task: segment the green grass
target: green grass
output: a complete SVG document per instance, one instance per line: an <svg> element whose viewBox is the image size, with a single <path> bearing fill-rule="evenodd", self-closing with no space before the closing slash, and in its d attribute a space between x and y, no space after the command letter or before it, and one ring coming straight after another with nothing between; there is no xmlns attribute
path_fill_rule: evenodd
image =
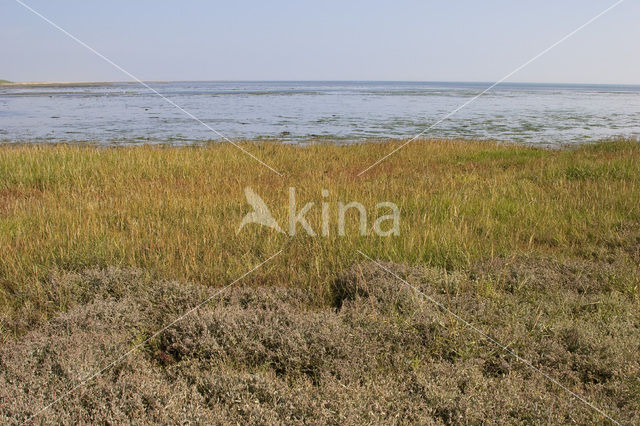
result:
<svg viewBox="0 0 640 426"><path fill-rule="evenodd" d="M246 143L242 146L286 175L281 178L228 144L212 144L205 147L111 147L52 145L5 145L0 148L0 306L7 316L26 303L53 312L39 283L55 270L77 271L91 266L139 266L157 277L180 279L210 286L226 284L282 248L285 253L246 279L255 284L294 285L322 293L345 267L364 260L357 249L374 258L454 269L466 268L482 260L534 252L559 258L605 259L630 255L638 241L640 218L640 143L626 140L612 141L572 149L548 150L487 142L427 140L410 144L362 176L356 174L401 143L397 141L341 146L322 144L300 147L270 143ZM293 238L253 224L235 234L243 216L251 210L244 200L244 187L250 186L266 201L285 230L288 216L288 187L296 187L298 208L310 200L317 204L306 217L316 232L320 231L320 202L329 201L332 215L330 237L309 237L302 231ZM356 216L347 217L347 236L337 236L336 202L358 201L367 206L372 226L376 202L391 201L401 208L401 233L398 237L359 236ZM325 201L322 196L323 188L331 192Z"/></svg>

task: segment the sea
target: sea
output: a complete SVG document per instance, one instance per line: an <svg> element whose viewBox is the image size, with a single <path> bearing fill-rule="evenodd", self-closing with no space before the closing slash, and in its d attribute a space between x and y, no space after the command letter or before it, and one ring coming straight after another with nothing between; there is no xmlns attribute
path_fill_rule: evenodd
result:
<svg viewBox="0 0 640 426"><path fill-rule="evenodd" d="M114 145L125 144L161 144L184 145L223 140L268 139L297 144L322 141L340 143L410 138L421 133L423 137L491 139L552 147L585 143L616 137L640 138L640 86L618 85L542 84L502 83L476 98L492 83L336 81L279 81L275 82L181 81L147 83L153 90L134 82L0 86L0 141L33 143L62 142Z"/></svg>

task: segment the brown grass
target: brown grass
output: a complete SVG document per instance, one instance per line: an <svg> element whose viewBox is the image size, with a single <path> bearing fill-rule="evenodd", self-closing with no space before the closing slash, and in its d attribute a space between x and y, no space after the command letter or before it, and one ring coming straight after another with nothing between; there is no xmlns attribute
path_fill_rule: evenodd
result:
<svg viewBox="0 0 640 426"><path fill-rule="evenodd" d="M246 286L233 288L69 396L36 419L38 423L134 422L265 423L475 423L490 420L497 423L601 423L601 416L423 299L372 263L352 266L334 282L327 300L317 300L308 293L291 288ZM637 408L640 403L640 369L637 301L621 290L610 266L596 263L566 264L547 259L514 258L479 264L468 272L448 272L442 269L385 264L421 290L480 327L546 372L620 421L630 424L639 421ZM66 292L69 309L45 325L35 326L21 340L7 343L0 351L0 413L3 423L19 423L96 370L104 366L169 321L207 297L205 288L176 282L152 281L141 271L110 268L55 276L45 285L57 293Z"/></svg>

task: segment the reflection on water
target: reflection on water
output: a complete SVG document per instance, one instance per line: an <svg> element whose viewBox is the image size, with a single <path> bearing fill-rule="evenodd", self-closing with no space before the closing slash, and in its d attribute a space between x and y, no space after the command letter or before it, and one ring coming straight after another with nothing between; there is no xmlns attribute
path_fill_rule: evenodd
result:
<svg viewBox="0 0 640 426"><path fill-rule="evenodd" d="M300 141L320 137L345 141L389 137L397 138L410 137L422 131L447 113L486 88L488 84L468 83L357 82L172 82L152 83L152 87L224 135L233 138L273 137L291 141ZM112 83L94 85L10 86L0 87L0 140L19 141L93 141L101 143L161 142L181 144L220 138L137 83ZM640 86L504 84L495 88L424 136L489 138L553 145L590 141L613 136L640 137Z"/></svg>

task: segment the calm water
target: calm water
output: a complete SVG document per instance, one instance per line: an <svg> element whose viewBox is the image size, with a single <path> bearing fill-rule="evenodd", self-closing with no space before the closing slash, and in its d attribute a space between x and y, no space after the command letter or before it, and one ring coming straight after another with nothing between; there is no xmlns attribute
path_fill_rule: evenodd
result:
<svg viewBox="0 0 640 426"><path fill-rule="evenodd" d="M387 137L398 138L414 136L450 111L486 88L489 84L459 83L370 82L171 82L151 84L156 90L229 138L275 137L295 142L317 137L347 141ZM140 85L133 83L115 83L94 86L0 87L0 140L17 141L96 141L102 143L168 142L178 144L218 139L216 135ZM585 142L613 136L640 137L640 86L503 84L499 86L429 132L425 136L491 138L549 145Z"/></svg>

